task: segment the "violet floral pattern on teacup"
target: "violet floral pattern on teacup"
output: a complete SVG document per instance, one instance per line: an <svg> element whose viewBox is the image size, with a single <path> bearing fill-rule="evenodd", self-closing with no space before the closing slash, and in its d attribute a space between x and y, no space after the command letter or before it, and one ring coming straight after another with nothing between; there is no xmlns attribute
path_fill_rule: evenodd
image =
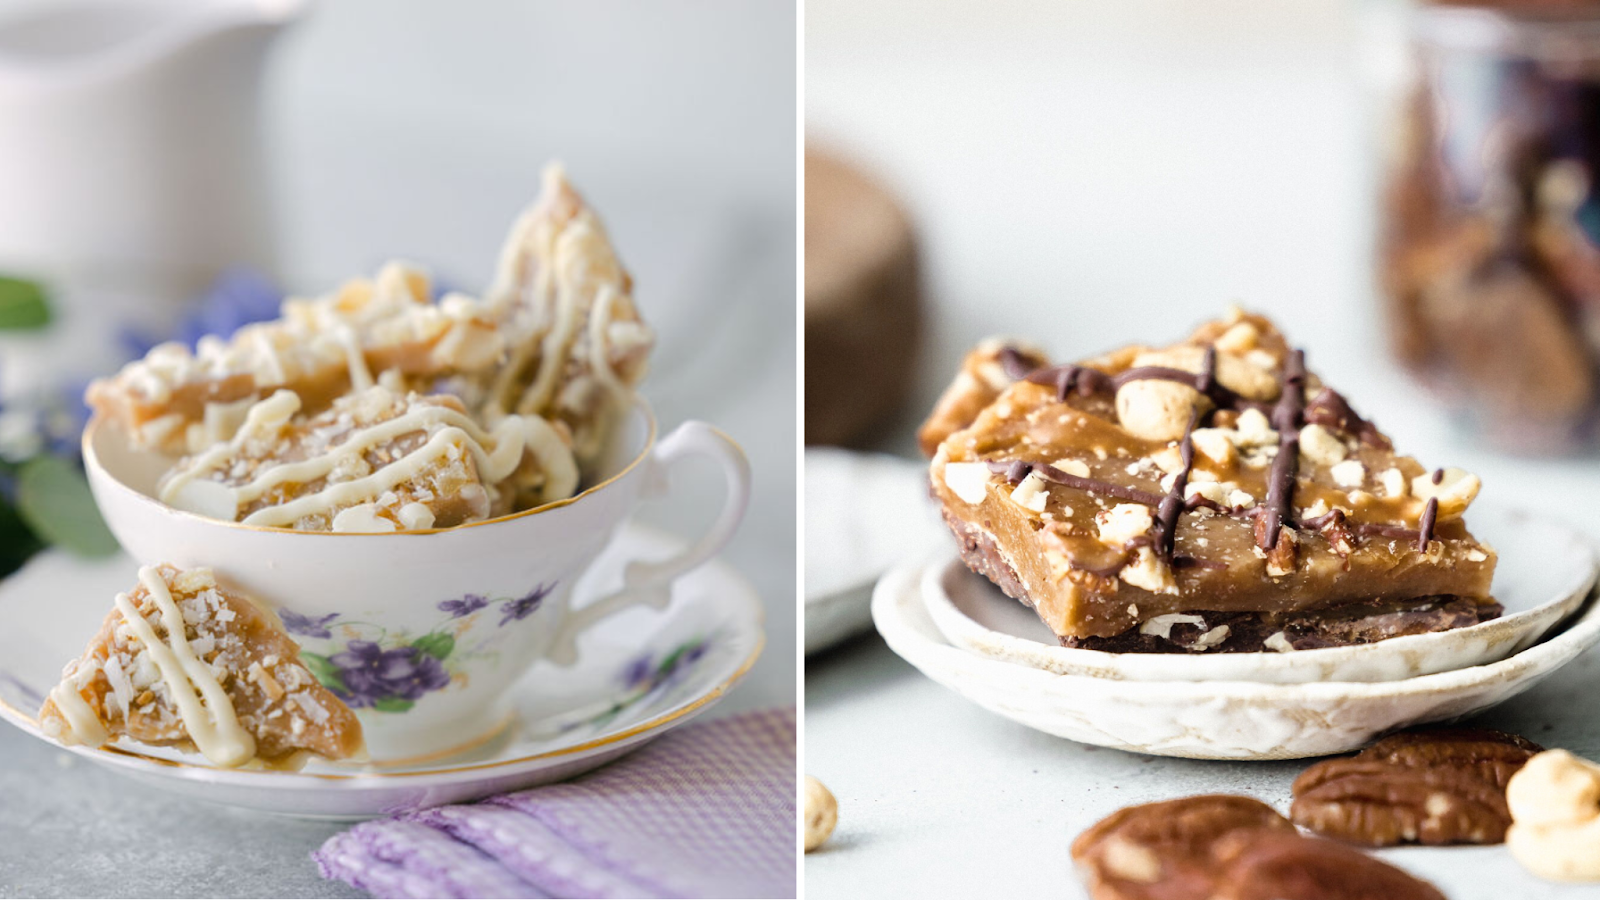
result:
<svg viewBox="0 0 1600 900"><path fill-rule="evenodd" d="M468 684L467 665L476 660L494 657L505 627L533 615L557 586L557 582L540 583L520 597L496 597L470 593L436 604L445 617L421 635L390 629L370 621L341 618L339 614L315 617L280 609L278 615L286 630L297 637L335 642L331 653L317 653L303 649L299 655L318 680L351 708L403 714L426 694Z"/></svg>

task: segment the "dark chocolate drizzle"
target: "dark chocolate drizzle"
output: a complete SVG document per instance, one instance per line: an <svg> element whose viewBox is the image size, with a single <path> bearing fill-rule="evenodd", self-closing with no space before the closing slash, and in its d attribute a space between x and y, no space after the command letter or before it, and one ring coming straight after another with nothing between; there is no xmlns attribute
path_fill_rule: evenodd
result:
<svg viewBox="0 0 1600 900"><path fill-rule="evenodd" d="M1267 495L1263 505L1265 520L1263 527L1258 529L1258 546L1268 552L1276 546L1281 527L1287 523L1293 527L1292 505L1299 454L1298 443L1304 408L1303 389L1306 377L1303 350L1293 350L1283 366L1280 394L1270 417L1272 425L1279 433L1278 452L1270 468Z"/></svg>
<svg viewBox="0 0 1600 900"><path fill-rule="evenodd" d="M1210 399L1216 407L1239 410L1253 408L1266 412L1279 437L1278 452L1270 468L1267 497L1261 505L1248 510L1226 507L1200 496L1183 497L1194 460L1192 433L1199 423L1198 409L1192 414L1179 448L1183 465L1165 496L1092 478L1072 475L1048 464L1017 460L988 462L989 470L1003 474L1011 485L1019 484L1030 472L1067 487L1156 507L1153 534L1144 540L1129 542L1129 549L1148 544L1175 569L1191 568L1226 569L1225 563L1174 554L1176 530L1181 513L1207 507L1221 514L1248 518L1267 516L1265 526L1258 530L1258 546L1269 551L1276 546L1281 527L1319 531L1330 526L1348 528L1348 534L1412 540L1424 553L1435 532L1438 499L1428 500L1417 529L1388 524L1348 522L1344 511L1336 508L1320 516L1297 520L1293 514L1293 495L1298 474L1299 432L1304 423L1314 423L1352 435L1367 445L1389 450L1391 443L1372 424L1354 411L1340 393L1324 387L1308 405L1304 397L1306 374L1303 350L1292 350L1281 371L1279 397L1274 405L1248 400L1220 384L1215 378L1216 348L1208 344L1199 373L1159 366L1133 367L1113 376L1091 367L1071 363L1034 369L1024 355L1009 345L1000 351L1000 363L1011 378L1055 387L1058 401L1064 401L1074 393L1083 396L1112 392L1135 380L1159 379L1187 384ZM1126 553L1115 566L1084 570L1097 575L1113 575L1127 563ZM1442 482L1443 469L1432 472L1433 484Z"/></svg>
<svg viewBox="0 0 1600 900"><path fill-rule="evenodd" d="M1188 478L1194 463L1194 452L1192 435L1198 420L1198 409L1192 412L1180 445L1181 468L1174 476L1172 486L1157 505L1155 519L1153 548L1158 556L1170 562L1174 551L1176 530L1180 513L1185 509L1184 494ZM1208 352L1205 367L1208 373L1214 362L1214 352Z"/></svg>
<svg viewBox="0 0 1600 900"><path fill-rule="evenodd" d="M999 360L1005 373L1014 380L1021 380L1025 378L1036 369L1021 352L1014 347L1007 345L1000 350Z"/></svg>
<svg viewBox="0 0 1600 900"><path fill-rule="evenodd" d="M1435 527L1438 509L1438 501L1435 496L1427 501L1419 521L1418 534L1416 548L1419 552L1426 552L1429 543L1432 539Z"/></svg>
<svg viewBox="0 0 1600 900"><path fill-rule="evenodd" d="M1199 568L1215 570L1226 570L1228 567L1226 563L1214 560L1208 560L1196 557L1184 555L1173 555L1171 565L1174 570L1179 570L1189 568Z"/></svg>
<svg viewBox="0 0 1600 900"><path fill-rule="evenodd" d="M1018 460L987 462L991 472L1002 474L1008 482L1014 485L1019 483L1031 473L1037 473L1046 480L1090 493L1100 494L1151 506L1158 506L1163 500L1162 496L1135 488L1118 485L1096 479L1073 475L1048 464Z"/></svg>
<svg viewBox="0 0 1600 900"><path fill-rule="evenodd" d="M1355 413L1344 397L1332 389L1324 387L1307 407L1304 416L1306 422L1317 424L1354 435L1363 443L1384 450L1391 449L1391 444L1371 423Z"/></svg>

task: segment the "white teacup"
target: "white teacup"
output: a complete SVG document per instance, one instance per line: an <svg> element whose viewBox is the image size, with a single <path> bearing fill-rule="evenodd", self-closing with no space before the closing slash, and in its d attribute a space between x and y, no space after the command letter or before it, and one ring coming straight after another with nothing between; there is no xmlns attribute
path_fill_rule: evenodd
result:
<svg viewBox="0 0 1600 900"><path fill-rule="evenodd" d="M120 426L97 419L89 423L83 442L86 469L99 509L124 549L141 563L213 568L221 580L276 608L315 673L358 711L375 762L442 755L484 740L509 719L508 688L539 658L569 665L576 657L576 637L597 620L634 605L665 606L672 580L706 562L728 542L743 515L749 495L749 463L734 442L701 421L686 422L657 444L655 418L641 401L623 417L602 475L577 496L528 511L450 529L374 534L303 532L222 522L172 508L154 499L156 481L172 460L132 449ZM622 590L573 610L569 604L572 587L643 497L666 494L666 469L686 456L708 456L722 468L728 490L720 516L702 537L672 559L629 563Z"/></svg>

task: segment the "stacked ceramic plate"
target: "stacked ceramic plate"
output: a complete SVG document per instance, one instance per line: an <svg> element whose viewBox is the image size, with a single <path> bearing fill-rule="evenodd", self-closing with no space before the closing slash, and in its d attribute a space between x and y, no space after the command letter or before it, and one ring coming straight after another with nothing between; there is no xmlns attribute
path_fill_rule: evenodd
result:
<svg viewBox="0 0 1600 900"><path fill-rule="evenodd" d="M1062 647L1027 607L1007 597L956 559L895 570L879 582L871 604L875 624L893 650L938 682L982 707L1042 731L1084 743L1161 755L1226 759L1286 759L1346 752L1385 732L1415 724L1459 718L1488 708L1527 690L1600 640L1600 603L1593 599L1597 570L1595 551L1582 535L1527 515L1488 507L1474 510L1473 532L1500 552L1493 593L1506 612L1495 620L1451 631L1394 638L1373 644L1286 652L1218 654L1122 654Z"/></svg>

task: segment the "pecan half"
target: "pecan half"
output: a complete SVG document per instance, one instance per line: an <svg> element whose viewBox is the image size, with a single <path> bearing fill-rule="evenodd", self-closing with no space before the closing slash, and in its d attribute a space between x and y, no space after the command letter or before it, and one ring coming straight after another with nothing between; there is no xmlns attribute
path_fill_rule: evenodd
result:
<svg viewBox="0 0 1600 900"><path fill-rule="evenodd" d="M1356 756L1322 762L1306 770L1294 783L1291 817L1295 823L1323 835L1371 847L1413 842L1428 844L1501 843L1511 820L1503 789L1514 773L1541 748L1523 737L1486 729L1441 728L1417 730L1391 735Z"/></svg>
<svg viewBox="0 0 1600 900"><path fill-rule="evenodd" d="M1248 797L1225 795L1203 795L1125 808L1112 814L1078 836L1071 848L1072 857L1080 866L1091 896L1097 900L1174 900L1210 897L1222 866L1211 853L1218 840L1234 832L1296 834L1291 823L1271 807Z"/></svg>
<svg viewBox="0 0 1600 900"><path fill-rule="evenodd" d="M1445 900L1444 895L1430 884L1358 850L1334 842L1273 831L1253 833L1236 832L1225 839L1216 850L1225 867L1209 900L1436 900Z"/></svg>
<svg viewBox="0 0 1600 900"><path fill-rule="evenodd" d="M1326 761L1310 768L1295 781L1291 817L1294 823L1328 837L1375 847L1414 842L1432 845L1463 843L1491 844L1501 842L1511 819L1502 788L1469 770L1413 768L1382 761L1345 758Z"/></svg>
<svg viewBox="0 0 1600 900"><path fill-rule="evenodd" d="M1543 747L1523 737L1495 730L1464 728L1442 728L1397 733L1385 738L1357 755L1356 759L1385 761L1408 767L1427 768L1447 767L1474 771L1503 790L1510 779L1531 757L1543 751Z"/></svg>

